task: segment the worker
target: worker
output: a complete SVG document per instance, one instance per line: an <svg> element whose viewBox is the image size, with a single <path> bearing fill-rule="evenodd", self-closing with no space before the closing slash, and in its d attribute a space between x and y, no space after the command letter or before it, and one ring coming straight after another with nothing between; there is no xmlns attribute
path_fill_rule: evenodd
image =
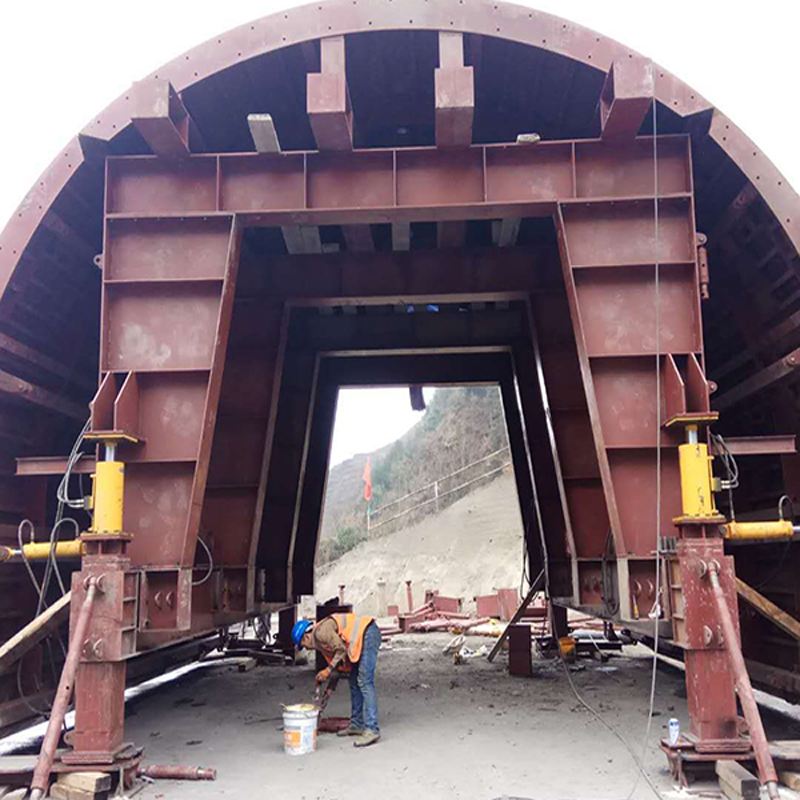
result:
<svg viewBox="0 0 800 800"><path fill-rule="evenodd" d="M336 672L348 675L351 698L351 714L349 726L338 733L339 736L354 737L354 746L363 747L376 743L380 738L378 722L378 704L374 678L378 653L381 643L381 634L374 617L351 614L335 614L315 623L308 620L299 620L293 627L292 636L297 647L316 650L322 654L328 663L328 667L316 674L317 685L324 683Z"/></svg>

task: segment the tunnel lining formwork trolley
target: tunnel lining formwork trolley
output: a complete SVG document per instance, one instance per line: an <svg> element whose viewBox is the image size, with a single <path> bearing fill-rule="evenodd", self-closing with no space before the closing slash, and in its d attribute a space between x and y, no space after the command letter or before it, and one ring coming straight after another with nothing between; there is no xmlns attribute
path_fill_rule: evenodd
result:
<svg viewBox="0 0 800 800"><path fill-rule="evenodd" d="M699 753L740 754L751 746L739 737L734 682L742 679L723 617L739 632L734 571L794 616L800 609L791 571L797 558L790 501L797 494L797 391L800 200L774 166L730 120L677 78L634 51L564 20L512 5L448 0L329 1L279 13L208 41L134 85L68 144L29 193L0 237L0 448L10 468L0 476L0 510L9 561L0 572L5 639L33 616L37 602L18 556L17 524L29 518L48 545L28 548L31 558L48 554L55 486L68 465L73 475L94 475L92 491L66 505L82 529L79 543L59 542L59 563L71 563L73 628L88 593L93 607L78 661L73 761L111 763L123 745L123 693L128 662L141 654L198 637L313 594L314 564L337 394L340 386L498 384L503 401L532 575L546 564L552 599L644 632L658 631L685 651L692 728L683 744ZM743 648L756 681L790 696L798 695L798 644L757 617L741 614ZM31 650L25 676L42 674L32 689L0 675L0 723L10 725L26 716L18 688L47 696L47 651ZM89 417L82 441L96 445L96 457L64 458Z"/></svg>

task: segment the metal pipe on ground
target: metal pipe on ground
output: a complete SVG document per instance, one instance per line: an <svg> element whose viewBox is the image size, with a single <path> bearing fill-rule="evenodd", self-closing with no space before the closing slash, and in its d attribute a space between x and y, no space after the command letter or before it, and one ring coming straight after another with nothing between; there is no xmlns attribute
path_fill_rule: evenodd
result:
<svg viewBox="0 0 800 800"><path fill-rule="evenodd" d="M761 781L765 784L769 795L774 800L779 797L777 785L778 777L769 749L768 743L756 702L742 652L739 643L739 639L724 591L719 580L719 565L713 560L708 566L708 575L717 607L724 637L724 643L731 662L737 691L747 723Z"/></svg>
<svg viewBox="0 0 800 800"><path fill-rule="evenodd" d="M213 768L192 767L179 765L139 765L137 769L137 775L148 777L154 779L187 780L196 781L205 780L214 781L217 777L217 770Z"/></svg>
<svg viewBox="0 0 800 800"><path fill-rule="evenodd" d="M53 762L65 715L72 696L81 651L93 609L93 605L99 590L97 579L90 576L87 585L86 595L80 610L74 631L72 633L66 659L61 675L47 728L31 783L31 800L40 800L47 789Z"/></svg>

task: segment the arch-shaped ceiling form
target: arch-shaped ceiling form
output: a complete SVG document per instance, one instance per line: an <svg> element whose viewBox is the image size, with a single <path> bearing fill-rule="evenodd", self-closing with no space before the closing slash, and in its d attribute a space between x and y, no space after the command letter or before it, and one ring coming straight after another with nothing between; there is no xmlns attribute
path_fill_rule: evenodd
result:
<svg viewBox="0 0 800 800"><path fill-rule="evenodd" d="M382 31L423 31L450 30L530 46L565 58L603 74L614 61L636 56L635 52L617 42L571 22L532 9L490 0L326 0L268 16L241 26L204 43L159 68L150 77L167 78L179 92L203 91L204 84L236 67L273 52L313 42L321 37ZM76 240L65 220L83 195L81 183L93 180L83 173L96 173L98 166L89 166L98 152L130 152L142 148L137 135L132 134L130 94L123 94L101 112L61 151L25 197L0 236L0 291L4 295L16 268L41 228L46 232L42 239ZM697 119L700 127L756 188L796 248L800 251L800 199L779 171L759 149L732 121L712 107L700 94L667 71L658 67L655 74L656 96L662 105L683 120ZM87 251L82 242L74 242L85 257ZM100 212L97 208L98 222L91 232L97 235Z"/></svg>

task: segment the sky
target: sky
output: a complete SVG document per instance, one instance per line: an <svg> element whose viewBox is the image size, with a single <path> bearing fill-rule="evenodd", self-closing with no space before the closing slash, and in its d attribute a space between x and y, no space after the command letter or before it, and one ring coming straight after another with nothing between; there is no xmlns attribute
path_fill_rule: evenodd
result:
<svg viewBox="0 0 800 800"><path fill-rule="evenodd" d="M333 466L360 453L369 453L399 438L422 418L423 412L412 412L408 388L356 388L358 389L340 389L329 465ZM429 403L435 390L427 386L424 390L425 401Z"/></svg>
<svg viewBox="0 0 800 800"><path fill-rule="evenodd" d="M97 113L137 80L203 41L256 18L300 4L283 0L236 0L226 3L185 4L174 0L139 0L131 5L100 0L41 0L30 3L0 3L0 93L3 99L0 151L3 155L0 188L0 226L4 225L33 183L63 145ZM800 21L800 3L772 0L744 4L709 0L673 0L666 2L575 0L517 0L520 4L561 16L611 37L651 58L688 83L735 121L777 165L795 189L800 188L800 156L797 149L800 117L794 97L799 70L796 39ZM410 410L407 390L389 389L341 393L332 464L355 453L373 450L392 441L420 417Z"/></svg>

